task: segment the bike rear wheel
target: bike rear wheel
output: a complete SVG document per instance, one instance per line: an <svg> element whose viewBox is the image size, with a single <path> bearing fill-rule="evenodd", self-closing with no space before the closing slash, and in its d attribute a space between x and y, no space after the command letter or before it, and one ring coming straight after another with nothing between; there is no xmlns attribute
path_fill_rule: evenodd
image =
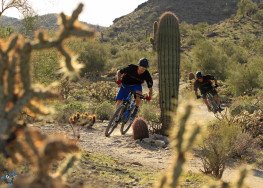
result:
<svg viewBox="0 0 263 188"><path fill-rule="evenodd" d="M122 113L123 115L123 111L125 107L126 106L120 105L115 112L110 121L105 131L105 136L108 137L109 137L114 130L117 126L121 119Z"/></svg>
<svg viewBox="0 0 263 188"><path fill-rule="evenodd" d="M128 117L128 121L126 122L122 122L121 126L120 131L122 135L126 134L130 128L135 118L135 117L132 117L132 115L134 111L135 107L130 111L130 113ZM136 114L134 115L136 116Z"/></svg>

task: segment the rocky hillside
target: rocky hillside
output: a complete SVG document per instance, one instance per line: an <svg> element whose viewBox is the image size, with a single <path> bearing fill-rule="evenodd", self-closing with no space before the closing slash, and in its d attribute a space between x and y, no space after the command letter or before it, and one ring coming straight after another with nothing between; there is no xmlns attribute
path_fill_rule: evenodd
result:
<svg viewBox="0 0 263 188"><path fill-rule="evenodd" d="M57 19L59 15L57 14L47 14L45 15L37 16L34 22L34 30L41 29L54 29L54 30L58 29ZM23 20L20 19L3 16L0 19L0 27L10 27L14 29L15 31L22 32L24 31ZM93 28L97 31L101 31L103 28L103 27L86 23L87 22L82 22L85 24L92 28Z"/></svg>
<svg viewBox="0 0 263 188"><path fill-rule="evenodd" d="M210 24L216 23L229 17L236 12L237 6L237 0L148 0L148 1L140 5L131 13L127 15L121 17L114 20L114 24L109 29L116 33L123 32L127 32L133 36L139 35L138 31L146 30L151 31L153 22L156 21L163 12L168 11L174 12L178 17L181 22L183 21L194 24L201 22L206 22Z"/></svg>

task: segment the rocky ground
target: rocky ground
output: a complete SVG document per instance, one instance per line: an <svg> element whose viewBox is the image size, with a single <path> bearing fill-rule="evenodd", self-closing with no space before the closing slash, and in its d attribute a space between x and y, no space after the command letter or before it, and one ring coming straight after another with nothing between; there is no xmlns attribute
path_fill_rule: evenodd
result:
<svg viewBox="0 0 263 188"><path fill-rule="evenodd" d="M68 182L77 187L84 184L93 187L151 187L158 178L172 162L173 153L169 147L168 143L168 139L159 135L151 135L150 139L146 139L141 141L137 140L133 140L131 130L125 136L121 136L118 127L109 138L104 136L104 132L107 122L97 122L91 129L82 128L76 131L81 135L78 144L83 152L79 165L73 171L68 178ZM188 154L188 161L186 165L185 175L181 180L181 185L187 185L187 187L198 187L199 183L203 181L202 176L198 174L201 168L201 161L193 154ZM193 103L193 112L188 122L189 126L197 123L203 127L215 118L212 113L208 113L205 106L200 102ZM70 125L60 125L54 124L40 123L33 125L38 127L44 132L50 134L65 134L70 137L74 136ZM250 188L260 188L263 184L263 171L253 168L246 181ZM222 179L226 181L233 181L237 173L240 166L236 166L233 164L227 168ZM179 105L179 111L183 111L183 105ZM191 173L196 174L192 178L188 179Z"/></svg>

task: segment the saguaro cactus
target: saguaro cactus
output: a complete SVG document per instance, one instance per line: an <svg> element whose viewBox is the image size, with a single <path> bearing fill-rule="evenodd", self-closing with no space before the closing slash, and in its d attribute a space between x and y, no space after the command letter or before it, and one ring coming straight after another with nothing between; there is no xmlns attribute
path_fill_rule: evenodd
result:
<svg viewBox="0 0 263 188"><path fill-rule="evenodd" d="M154 43L156 46L155 48L157 52L158 56L159 83L160 100L161 116L162 128L161 133L165 134L171 123L171 119L169 113L169 112L174 111L176 106L174 101L178 99L179 85L179 78L180 56L180 40L179 25L177 17L171 12L165 12L160 18L158 25L157 33L155 35ZM156 27L157 23L154 23L154 28Z"/></svg>

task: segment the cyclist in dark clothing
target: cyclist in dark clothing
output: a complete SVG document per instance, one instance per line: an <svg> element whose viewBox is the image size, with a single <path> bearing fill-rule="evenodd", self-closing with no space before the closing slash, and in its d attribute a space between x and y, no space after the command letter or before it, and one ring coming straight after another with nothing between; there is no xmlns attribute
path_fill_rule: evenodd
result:
<svg viewBox="0 0 263 188"><path fill-rule="evenodd" d="M153 92L152 88L153 84L153 81L151 76L148 70L146 69L149 67L149 63L148 59L144 58L142 58L141 60L140 58L138 65L130 64L129 66L117 71L117 80L116 82L120 87L119 91L116 97L116 106L118 107L121 103L128 95L130 91L133 91L139 94L142 94L142 84L146 81L149 91L148 95L145 100L151 100ZM140 97L136 97L136 107L134 111L134 114L136 114L141 103L141 101Z"/></svg>
<svg viewBox="0 0 263 188"><path fill-rule="evenodd" d="M220 106L220 99L215 88L218 87L217 81L214 76L208 75L203 75L199 70L196 74L196 79L194 83L194 88L195 94L198 100L202 95L204 102L207 106L208 110L211 111L211 110L206 97L207 93L209 92L213 95L215 100L219 106ZM200 90L201 96L199 95L198 94L198 89ZM212 81L216 82L215 83L215 87L213 87L213 83ZM220 110L224 110L221 107L220 108Z"/></svg>

